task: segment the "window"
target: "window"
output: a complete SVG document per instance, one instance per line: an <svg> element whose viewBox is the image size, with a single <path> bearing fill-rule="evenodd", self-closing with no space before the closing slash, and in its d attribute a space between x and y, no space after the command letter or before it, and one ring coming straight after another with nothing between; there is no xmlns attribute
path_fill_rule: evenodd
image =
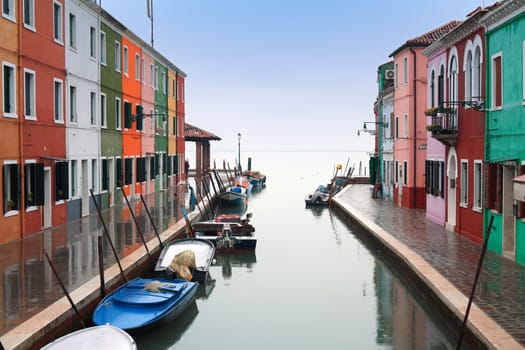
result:
<svg viewBox="0 0 525 350"><path fill-rule="evenodd" d="M63 84L61 80L55 78L54 83L54 114L55 122L63 123L64 120L63 115Z"/></svg>
<svg viewBox="0 0 525 350"><path fill-rule="evenodd" d="M109 188L109 177L108 160L106 159L102 159L102 180L101 185L102 191L107 191Z"/></svg>
<svg viewBox="0 0 525 350"><path fill-rule="evenodd" d="M75 49L77 48L77 43L76 45L77 39L76 19L76 17L74 14L70 13L69 16L69 42L70 48Z"/></svg>
<svg viewBox="0 0 525 350"><path fill-rule="evenodd" d="M120 188L122 183L122 160L121 158L117 158L116 161L116 167L115 171L116 175L115 180L115 186L118 188Z"/></svg>
<svg viewBox="0 0 525 350"><path fill-rule="evenodd" d="M36 119L36 112L35 105L36 101L35 96L35 72L24 69L24 101L25 117L28 119Z"/></svg>
<svg viewBox="0 0 525 350"><path fill-rule="evenodd" d="M465 100L472 100L473 92L472 94L473 86L473 66L472 68L473 62L472 51L469 50L467 54L465 69Z"/></svg>
<svg viewBox="0 0 525 350"><path fill-rule="evenodd" d="M397 161L395 161L395 170L394 168L395 174L395 183L398 183L399 181L399 174L397 170L398 168L399 170L399 162Z"/></svg>
<svg viewBox="0 0 525 350"><path fill-rule="evenodd" d="M3 110L4 116L11 117L16 117L16 87L15 66L9 63L5 62L3 64Z"/></svg>
<svg viewBox="0 0 525 350"><path fill-rule="evenodd" d="M502 194L503 192L503 165L500 163L485 163L484 182L485 183L484 194L485 207L490 210L494 210L500 214L502 210L503 198Z"/></svg>
<svg viewBox="0 0 525 350"><path fill-rule="evenodd" d="M136 105L135 109L136 113L135 112L136 127L136 131L144 130L143 129L143 122L144 118L143 107L140 105Z"/></svg>
<svg viewBox="0 0 525 350"><path fill-rule="evenodd" d="M78 123L77 104L77 90L76 86L70 86L69 91L69 118L70 122L74 123Z"/></svg>
<svg viewBox="0 0 525 350"><path fill-rule="evenodd" d="M405 161L403 163L403 185L406 186L408 185L408 175L407 177L408 169L408 163L409 162Z"/></svg>
<svg viewBox="0 0 525 350"><path fill-rule="evenodd" d="M120 42L116 41L115 44L115 70L118 72L122 71L121 70L121 53Z"/></svg>
<svg viewBox="0 0 525 350"><path fill-rule="evenodd" d="M155 133L155 129L156 127L155 122L156 116L154 114L154 110L152 109L150 109L150 116L151 114L150 121L150 133L153 134Z"/></svg>
<svg viewBox="0 0 525 350"><path fill-rule="evenodd" d="M123 53L123 63L124 73L127 77L128 75L128 47L126 46L124 46Z"/></svg>
<svg viewBox="0 0 525 350"><path fill-rule="evenodd" d="M399 137L399 118L397 115L395 118L395 138L398 139Z"/></svg>
<svg viewBox="0 0 525 350"><path fill-rule="evenodd" d="M404 68L403 77L403 82L405 85L408 84L408 58L406 57L404 57L403 62L403 70Z"/></svg>
<svg viewBox="0 0 525 350"><path fill-rule="evenodd" d="M408 114L404 114L404 138L408 138Z"/></svg>
<svg viewBox="0 0 525 350"><path fill-rule="evenodd" d="M34 16L34 0L24 0L23 4L24 8L24 25L29 28L34 29L34 25L35 21Z"/></svg>
<svg viewBox="0 0 525 350"><path fill-rule="evenodd" d="M472 85L472 94L473 94L472 98L479 101L482 96L481 86L482 70L481 72L482 57L481 48L477 45L474 52L474 57L472 73L473 74Z"/></svg>
<svg viewBox="0 0 525 350"><path fill-rule="evenodd" d="M155 165L156 157L152 156L148 159L150 159L149 163L150 165L150 180L153 180L155 177L155 170L156 166Z"/></svg>
<svg viewBox="0 0 525 350"><path fill-rule="evenodd" d="M143 157L139 157L141 158L137 158L137 168L136 181L139 183L144 182L146 179L146 159Z"/></svg>
<svg viewBox="0 0 525 350"><path fill-rule="evenodd" d="M106 36L105 32L101 32L100 35L100 63L104 65L106 65Z"/></svg>
<svg viewBox="0 0 525 350"><path fill-rule="evenodd" d="M55 162L55 201L59 201L63 200L68 199L69 195L69 188L68 184L69 179L68 174L69 174L68 167L68 162Z"/></svg>
<svg viewBox="0 0 525 350"><path fill-rule="evenodd" d="M91 92L90 95L90 119L91 125L96 125L97 120L96 115L97 108L96 103L96 94L95 92Z"/></svg>
<svg viewBox="0 0 525 350"><path fill-rule="evenodd" d="M460 195L460 205L463 206L467 207L468 205L468 161L462 160L461 163L461 169L460 178L461 182Z"/></svg>
<svg viewBox="0 0 525 350"><path fill-rule="evenodd" d="M102 93L101 92L100 99L100 105L101 123L101 127L105 128L106 126L107 128L107 118L106 116L107 110L106 95Z"/></svg>
<svg viewBox="0 0 525 350"><path fill-rule="evenodd" d="M75 197L77 194L77 160L72 160L71 163L71 197Z"/></svg>
<svg viewBox="0 0 525 350"><path fill-rule="evenodd" d="M180 87L179 90L180 88L181 99L183 103L185 98L184 81L181 81L180 83Z"/></svg>
<svg viewBox="0 0 525 350"><path fill-rule="evenodd" d="M96 30L95 28L91 26L90 29L90 57L92 58L96 58Z"/></svg>
<svg viewBox="0 0 525 350"><path fill-rule="evenodd" d="M166 94L166 73L164 72L162 72L162 88L163 94Z"/></svg>
<svg viewBox="0 0 525 350"><path fill-rule="evenodd" d="M18 164L14 161L5 161L3 168L3 185L4 197L3 204L4 214L12 211L16 211L20 209L20 200L19 196L20 180L20 169Z"/></svg>
<svg viewBox="0 0 525 350"><path fill-rule="evenodd" d="M435 82L435 72L436 71L432 70L430 79L430 83L429 87L430 91L430 107L434 107L436 106L435 101L435 97L436 92L435 87L436 89Z"/></svg>
<svg viewBox="0 0 525 350"><path fill-rule="evenodd" d="M3 17L5 17L13 21L16 21L15 14L15 0L2 0L2 13Z"/></svg>
<svg viewBox="0 0 525 350"><path fill-rule="evenodd" d="M133 166L133 158L125 158L124 181L125 185L128 185L132 183L133 175L133 170L132 172Z"/></svg>
<svg viewBox="0 0 525 350"><path fill-rule="evenodd" d="M172 84L172 97L174 97L175 99L176 95L176 79L173 79Z"/></svg>
<svg viewBox="0 0 525 350"><path fill-rule="evenodd" d="M443 65L440 66L440 71L438 77L438 105L441 106L442 106L444 101L445 95L444 76L445 74Z"/></svg>
<svg viewBox="0 0 525 350"><path fill-rule="evenodd" d="M425 162L425 170L426 192L431 195L440 197L444 199L444 161L427 160Z"/></svg>
<svg viewBox="0 0 525 350"><path fill-rule="evenodd" d="M115 115L116 125L116 129L119 130L121 129L121 101L119 98L115 98Z"/></svg>
<svg viewBox="0 0 525 350"><path fill-rule="evenodd" d="M150 64L150 84L152 88L156 87L154 85L154 68L153 64Z"/></svg>
<svg viewBox="0 0 525 350"><path fill-rule="evenodd" d="M449 95L448 97L449 101L457 101L458 99L458 67L457 58L456 56L452 56L450 61L449 76Z"/></svg>
<svg viewBox="0 0 525 350"><path fill-rule="evenodd" d="M91 188L95 193L97 190L97 161L96 159L92 159L91 164Z"/></svg>
<svg viewBox="0 0 525 350"><path fill-rule="evenodd" d="M140 58L139 54L136 54L135 57L135 79L138 81L140 81Z"/></svg>
<svg viewBox="0 0 525 350"><path fill-rule="evenodd" d="M62 43L63 39L62 38L63 34L62 29L63 26L62 21L62 6L59 2L54 2L53 7L53 32L54 38L56 42Z"/></svg>
<svg viewBox="0 0 525 350"><path fill-rule="evenodd" d="M492 108L502 108L502 59L501 54L494 55L492 59L492 84L491 88L492 102Z"/></svg>
<svg viewBox="0 0 525 350"><path fill-rule="evenodd" d="M482 161L480 160L475 160L474 163L474 198L473 209L481 211L482 209L482 184L483 186L482 179Z"/></svg>
<svg viewBox="0 0 525 350"><path fill-rule="evenodd" d="M158 77L159 73L158 67L155 66L154 73L154 83L155 91L158 91L159 89L159 85L158 87L159 81Z"/></svg>
<svg viewBox="0 0 525 350"><path fill-rule="evenodd" d="M131 129L132 127L132 107L130 102L126 101L124 103L124 128L127 129Z"/></svg>
<svg viewBox="0 0 525 350"><path fill-rule="evenodd" d="M44 205L44 163L32 163L26 163L25 166L25 206L26 208Z"/></svg>

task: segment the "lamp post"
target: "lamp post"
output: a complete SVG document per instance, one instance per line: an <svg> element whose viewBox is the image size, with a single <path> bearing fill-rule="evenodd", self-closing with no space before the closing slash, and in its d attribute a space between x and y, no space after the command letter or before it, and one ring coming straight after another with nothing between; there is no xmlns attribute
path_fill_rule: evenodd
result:
<svg viewBox="0 0 525 350"><path fill-rule="evenodd" d="M242 170L241 167L240 149L241 134L242 133L238 133L237 135L238 141L238 168L239 174L240 174Z"/></svg>

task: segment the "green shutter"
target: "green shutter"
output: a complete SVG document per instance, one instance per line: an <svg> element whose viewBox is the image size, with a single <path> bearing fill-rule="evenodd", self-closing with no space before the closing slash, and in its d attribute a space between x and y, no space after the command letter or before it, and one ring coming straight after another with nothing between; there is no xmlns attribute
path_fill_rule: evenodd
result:
<svg viewBox="0 0 525 350"><path fill-rule="evenodd" d="M132 125L132 110L131 105L129 102L125 102L124 105L125 121L125 125L123 126L127 129L131 129Z"/></svg>

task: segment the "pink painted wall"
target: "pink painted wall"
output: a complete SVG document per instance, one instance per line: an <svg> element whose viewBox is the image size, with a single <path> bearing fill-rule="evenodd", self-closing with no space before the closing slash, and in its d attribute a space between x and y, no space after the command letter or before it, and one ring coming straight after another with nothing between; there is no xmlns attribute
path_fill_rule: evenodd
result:
<svg viewBox="0 0 525 350"><path fill-rule="evenodd" d="M437 81L442 64L446 75L447 59L447 51L442 51L432 57L428 58L427 83L427 90L426 94L427 98L427 103L425 108L435 107L438 103L438 90ZM446 197L436 196L430 194L426 194L426 218L439 224L444 224L446 220ZM446 146L432 137L430 132L427 130L427 160L443 161L446 168ZM434 94L434 106L432 106L432 102L430 85L431 81L432 71L434 72L434 79L435 83ZM431 124L431 117L427 117L427 125ZM445 196L446 194L446 181L445 183Z"/></svg>
<svg viewBox="0 0 525 350"><path fill-rule="evenodd" d="M155 63L152 57L142 49L142 57L144 60L144 80L141 87L142 104L144 108L144 113L149 114L153 109L153 113L155 112L154 107L154 88L152 88L150 69L151 65L155 66ZM142 134L142 145L141 156L148 157L155 155L155 130L151 128L151 117L144 118L144 131ZM142 193L152 193L155 189L155 180L148 180L142 184Z"/></svg>

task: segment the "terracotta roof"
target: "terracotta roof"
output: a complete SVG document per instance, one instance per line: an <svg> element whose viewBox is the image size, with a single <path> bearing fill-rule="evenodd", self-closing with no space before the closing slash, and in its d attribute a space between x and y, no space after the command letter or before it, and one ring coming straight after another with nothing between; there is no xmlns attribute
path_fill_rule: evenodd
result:
<svg viewBox="0 0 525 350"><path fill-rule="evenodd" d="M400 51L407 47L412 47L417 46L424 47L429 45L443 36L449 32L462 23L461 21L453 20L441 26L419 36L408 40L391 54L390 57L394 56L396 54Z"/></svg>
<svg viewBox="0 0 525 350"><path fill-rule="evenodd" d="M188 141L213 140L217 140L217 141L221 140L221 138L212 133L187 123L185 123L184 136L187 142Z"/></svg>

